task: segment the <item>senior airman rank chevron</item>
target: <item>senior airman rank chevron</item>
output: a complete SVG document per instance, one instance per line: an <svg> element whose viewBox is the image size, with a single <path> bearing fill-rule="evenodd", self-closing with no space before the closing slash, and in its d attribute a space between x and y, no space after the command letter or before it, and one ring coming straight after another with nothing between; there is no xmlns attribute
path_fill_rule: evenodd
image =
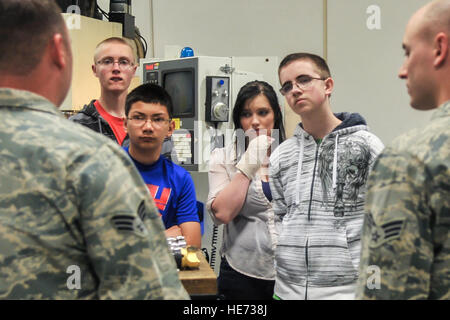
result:
<svg viewBox="0 0 450 320"><path fill-rule="evenodd" d="M128 231L133 232L140 236L147 236L148 232L143 222L146 216L145 209L145 205L143 200L138 208L137 217L128 215L116 215L112 218L112 222L115 228L120 231Z"/></svg>
<svg viewBox="0 0 450 320"><path fill-rule="evenodd" d="M370 248L376 248L380 246L385 243L392 241L399 238L404 227L405 218L394 219L378 226L373 219L372 215L368 213L368 219L370 227L371 233L371 237Z"/></svg>

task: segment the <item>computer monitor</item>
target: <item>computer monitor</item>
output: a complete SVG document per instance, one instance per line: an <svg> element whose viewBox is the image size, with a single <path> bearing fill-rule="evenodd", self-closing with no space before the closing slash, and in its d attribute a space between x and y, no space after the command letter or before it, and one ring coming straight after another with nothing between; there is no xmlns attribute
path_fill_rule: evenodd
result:
<svg viewBox="0 0 450 320"><path fill-rule="evenodd" d="M162 72L162 85L167 91L172 98L173 106L173 118L184 118L195 117L195 113L196 109L195 102L196 87L195 86L195 72L193 68L186 68L184 69L178 69L167 70Z"/></svg>

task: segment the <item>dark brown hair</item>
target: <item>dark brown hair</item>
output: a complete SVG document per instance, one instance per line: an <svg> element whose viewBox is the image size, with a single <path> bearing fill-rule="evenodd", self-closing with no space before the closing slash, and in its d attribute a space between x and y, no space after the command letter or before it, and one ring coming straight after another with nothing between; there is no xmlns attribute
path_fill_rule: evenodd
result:
<svg viewBox="0 0 450 320"><path fill-rule="evenodd" d="M278 74L280 74L281 69L287 65L294 61L301 60L308 60L312 62L317 68L319 72L321 77L326 78L331 77L331 73L329 68L325 60L321 57L317 55L309 53L304 53L300 52L302 53L293 53L286 56L281 62L278 69Z"/></svg>
<svg viewBox="0 0 450 320"><path fill-rule="evenodd" d="M60 9L54 0L0 0L0 72L9 74L24 75L34 69L40 62L49 40L55 33L59 33L63 35L67 47L69 44L68 36L65 28L65 23L62 17Z"/></svg>
<svg viewBox="0 0 450 320"><path fill-rule="evenodd" d="M278 129L280 132L280 139L279 143L283 142L286 138L283 123L283 118L280 106L278 100L278 98L273 88L268 82L255 80L247 83L240 90L237 96L233 110L233 114L232 115L235 128L236 129L242 128L240 118L241 120L242 113L247 102L262 94L266 97L274 113L274 129Z"/></svg>
<svg viewBox="0 0 450 320"><path fill-rule="evenodd" d="M141 101L141 102L159 104L166 107L169 117L172 118L173 114L173 105L172 100L168 92L162 87L158 85L149 83L145 83L137 87L128 94L126 99L125 108L125 115L128 117L130 111L134 103Z"/></svg>

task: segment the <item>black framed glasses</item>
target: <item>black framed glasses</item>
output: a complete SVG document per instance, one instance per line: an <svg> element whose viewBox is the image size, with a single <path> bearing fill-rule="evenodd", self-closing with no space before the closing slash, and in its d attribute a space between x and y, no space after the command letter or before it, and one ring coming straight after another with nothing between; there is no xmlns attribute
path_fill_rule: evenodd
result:
<svg viewBox="0 0 450 320"><path fill-rule="evenodd" d="M139 126L143 126L148 120L152 125L152 126L160 128L161 127L167 122L169 123L172 120L170 119L166 119L162 117L148 118L141 116L134 116L127 119L130 120L132 125Z"/></svg>
<svg viewBox="0 0 450 320"><path fill-rule="evenodd" d="M301 75L296 78L295 78L294 82L291 81L285 82L279 90L280 91L282 95L287 95L293 88L295 83L299 89L304 90L308 88L312 85L312 81L315 80L324 80L328 79L328 77L324 78L312 77L308 75Z"/></svg>
<svg viewBox="0 0 450 320"><path fill-rule="evenodd" d="M132 68L134 65L134 63L127 59L122 58L122 59L115 60L112 58L108 57L97 61L97 65L98 64L105 68L112 68L117 61L119 68L119 69L124 70Z"/></svg>

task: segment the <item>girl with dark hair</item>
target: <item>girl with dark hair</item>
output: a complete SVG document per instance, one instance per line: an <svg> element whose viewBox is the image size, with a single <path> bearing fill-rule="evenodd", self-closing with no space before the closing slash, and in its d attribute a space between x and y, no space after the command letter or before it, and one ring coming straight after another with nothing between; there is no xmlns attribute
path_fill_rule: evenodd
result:
<svg viewBox="0 0 450 320"><path fill-rule="evenodd" d="M221 253L222 257L218 282L219 295L227 299L272 299L275 275L274 262L274 253L276 239L270 189L268 179L268 169L269 157L274 148L285 139L282 115L276 93L270 84L262 81L252 81L243 86L239 91L233 111L233 119L235 130L233 143L226 147L215 150L211 153L209 175L209 192L207 207L215 224L225 224Z"/></svg>

